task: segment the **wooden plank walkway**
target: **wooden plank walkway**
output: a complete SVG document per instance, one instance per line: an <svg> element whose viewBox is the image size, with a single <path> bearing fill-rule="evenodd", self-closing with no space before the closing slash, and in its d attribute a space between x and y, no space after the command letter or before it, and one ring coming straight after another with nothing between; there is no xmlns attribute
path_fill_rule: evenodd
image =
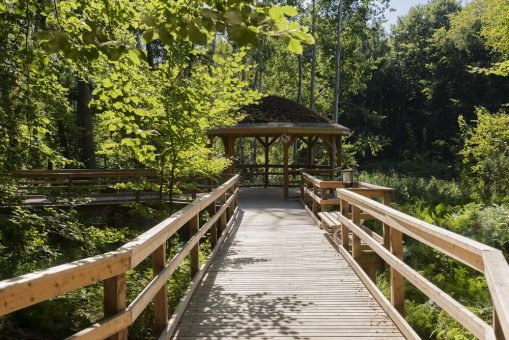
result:
<svg viewBox="0 0 509 340"><path fill-rule="evenodd" d="M174 334L174 339L325 339L369 338L374 339L403 339L402 334L376 301L346 261L332 246L312 221L299 202L295 200L283 201L281 189L242 189L239 198L239 205L241 209L235 229L195 292Z"/></svg>

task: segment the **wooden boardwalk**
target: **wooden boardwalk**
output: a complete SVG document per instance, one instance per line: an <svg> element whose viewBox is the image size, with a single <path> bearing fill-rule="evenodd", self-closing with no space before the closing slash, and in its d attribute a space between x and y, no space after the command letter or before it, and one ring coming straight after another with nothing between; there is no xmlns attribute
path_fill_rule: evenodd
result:
<svg viewBox="0 0 509 340"><path fill-rule="evenodd" d="M266 339L270 338L315 339L349 338L394 339L403 338L402 334L373 297L344 258L334 249L297 200L282 200L282 191L271 189L242 189L239 196L240 213L231 235L193 295L189 304L178 325L173 339Z"/></svg>

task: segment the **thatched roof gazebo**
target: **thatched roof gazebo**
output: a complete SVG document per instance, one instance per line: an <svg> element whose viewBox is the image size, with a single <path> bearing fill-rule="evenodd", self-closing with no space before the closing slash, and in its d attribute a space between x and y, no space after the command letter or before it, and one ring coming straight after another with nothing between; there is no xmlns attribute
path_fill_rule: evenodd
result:
<svg viewBox="0 0 509 340"><path fill-rule="evenodd" d="M252 104L241 108L238 112L246 115L244 119L234 126L214 129L208 132L209 138L220 137L224 144L226 157L235 158L235 139L247 137L254 138L264 147L265 161L263 167L265 171L265 186L269 186L269 168L281 167L283 171L283 177L284 197L288 198L290 167L295 171L301 167L307 170L318 169L313 163L313 146L322 139L328 149L329 163L327 167L319 166L323 170L328 170L331 176L335 176L336 168L341 165L341 147L342 137L349 134L349 129L326 118L296 102L277 96L268 96L263 98L256 104ZM306 164L294 164L290 166L288 160L289 148L300 139L308 148ZM283 165L269 165L269 149L277 140L281 140L283 147ZM235 173L236 168L241 168L248 165L235 163L226 170L230 174Z"/></svg>

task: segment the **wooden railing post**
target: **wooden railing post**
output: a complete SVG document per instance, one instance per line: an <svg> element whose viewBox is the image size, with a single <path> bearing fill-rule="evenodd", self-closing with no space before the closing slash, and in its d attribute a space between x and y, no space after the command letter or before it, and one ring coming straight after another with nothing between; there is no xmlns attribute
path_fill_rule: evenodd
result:
<svg viewBox="0 0 509 340"><path fill-rule="evenodd" d="M315 216L317 215L318 211L318 204L312 197L312 211ZM311 183L312 191L316 196L316 187L314 183Z"/></svg>
<svg viewBox="0 0 509 340"><path fill-rule="evenodd" d="M217 222L213 224L209 231L210 232L211 248L213 249L217 243ZM209 214L209 218L212 218L216 213L216 201L215 201L209 206L208 210Z"/></svg>
<svg viewBox="0 0 509 340"><path fill-rule="evenodd" d="M305 203L304 190L305 180L303 175L303 171L301 169L300 174L300 197L303 203L304 201Z"/></svg>
<svg viewBox="0 0 509 340"><path fill-rule="evenodd" d="M495 338L498 340L504 340L506 339L503 333L503 331L495 308L493 308L493 329L495 334Z"/></svg>
<svg viewBox="0 0 509 340"><path fill-rule="evenodd" d="M233 198L231 203L229 207L228 208L229 213L228 220L233 217L235 208L235 198ZM230 195L233 196L235 191L235 189L233 185L229 190L230 191Z"/></svg>
<svg viewBox="0 0 509 340"><path fill-rule="evenodd" d="M104 301L103 305L104 309L104 316L107 317L112 316L126 309L126 278L125 273L123 273L104 280ZM107 338L109 340L127 340L127 329L123 329Z"/></svg>
<svg viewBox="0 0 509 340"><path fill-rule="evenodd" d="M220 226L221 232L224 231L227 225L227 212L228 211L224 210L220 218ZM223 193L220 198L221 206L222 207L225 205L226 201L226 195L227 194Z"/></svg>
<svg viewBox="0 0 509 340"><path fill-rule="evenodd" d="M323 189L322 187L321 192L321 199L323 200L327 199L327 189ZM320 206L322 212L324 212L328 209L325 208L327 208L325 204L321 204L321 208Z"/></svg>
<svg viewBox="0 0 509 340"><path fill-rule="evenodd" d="M361 256L361 240L356 234L352 232L352 257L358 262ZM361 224L360 221L360 208L354 205L352 205L352 222L358 226L362 225Z"/></svg>
<svg viewBox="0 0 509 340"><path fill-rule="evenodd" d="M344 224L342 224L341 229L341 239L343 248L345 248L348 252L350 248L349 245L349 231L348 227ZM341 214L347 218L348 218L348 215L349 205L345 200L341 200L340 203L340 210Z"/></svg>
<svg viewBox="0 0 509 340"><path fill-rule="evenodd" d="M198 271L200 266L199 261L199 240L191 250L190 252L191 266L191 277L194 278L194 277ZM199 229L199 212L197 215L192 218L189 222L190 237L192 237L198 233Z"/></svg>
<svg viewBox="0 0 509 340"><path fill-rule="evenodd" d="M168 308L167 289L167 285L165 282L164 284L154 297L153 301L154 305L154 333L157 338L165 328L168 321ZM154 251L152 255L152 260L153 276L155 276L165 268L166 264L166 241L161 246Z"/></svg>
<svg viewBox="0 0 509 340"><path fill-rule="evenodd" d="M383 241L384 247L388 250L390 250L391 236L391 227L383 222ZM390 204L390 193L385 192L386 193L383 193L382 202L385 206Z"/></svg>
<svg viewBox="0 0 509 340"><path fill-rule="evenodd" d="M397 311L402 315L404 315L404 277L398 272L391 267L390 270L391 296L391 302ZM391 228L390 234L391 252L397 257L403 261L403 250L402 233L394 228Z"/></svg>

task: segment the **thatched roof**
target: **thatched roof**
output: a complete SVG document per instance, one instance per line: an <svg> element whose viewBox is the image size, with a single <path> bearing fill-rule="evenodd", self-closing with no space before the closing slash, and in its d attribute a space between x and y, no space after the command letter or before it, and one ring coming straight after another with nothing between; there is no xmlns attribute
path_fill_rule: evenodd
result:
<svg viewBox="0 0 509 340"><path fill-rule="evenodd" d="M296 102L279 96L266 96L257 103L242 107L238 112L246 115L244 119L236 125L232 127L216 129L209 133L214 135L227 134L245 135L255 134L259 135L266 134L289 133L310 134L329 134L346 135L349 133L349 129L326 118Z"/></svg>

